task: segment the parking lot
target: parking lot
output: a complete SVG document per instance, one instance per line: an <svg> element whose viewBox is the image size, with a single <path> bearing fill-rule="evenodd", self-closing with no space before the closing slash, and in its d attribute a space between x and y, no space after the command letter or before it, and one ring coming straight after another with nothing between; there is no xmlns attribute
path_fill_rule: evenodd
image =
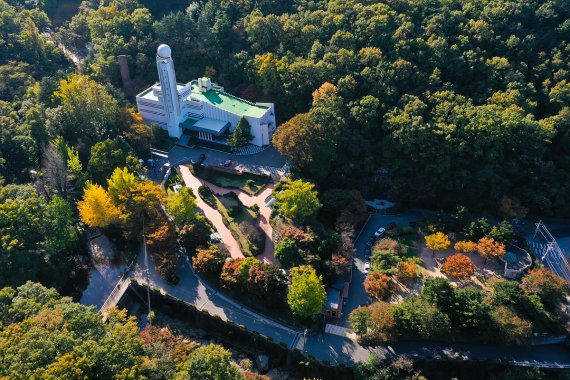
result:
<svg viewBox="0 0 570 380"><path fill-rule="evenodd" d="M343 307L343 313L339 321L341 326L349 327L348 320L351 311L362 305L366 305L372 302L371 298L365 292L363 283L366 277L364 266L366 261L365 256L366 243L377 230L382 227L385 228L391 223L406 225L413 221L419 221L422 214L415 212L409 212L397 215L391 215L371 214L368 220L359 233L355 242L355 246L357 251L353 263L352 279L349 292L349 296L345 301Z"/></svg>

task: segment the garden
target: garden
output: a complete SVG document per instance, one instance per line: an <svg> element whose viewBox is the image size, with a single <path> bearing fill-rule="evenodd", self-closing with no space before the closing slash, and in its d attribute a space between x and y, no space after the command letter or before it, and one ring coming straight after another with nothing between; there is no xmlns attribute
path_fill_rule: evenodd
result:
<svg viewBox="0 0 570 380"><path fill-rule="evenodd" d="M531 270L519 281L504 280L502 276L505 258L510 244L519 243L513 228L508 222L492 223L485 218L473 219L468 217L465 210L459 208L455 214L444 217L440 215L426 221L415 231L408 229L396 228L374 244L371 250L371 271L364 285L368 294L377 300L372 305L360 307L352 312L348 320L364 345L391 342L400 339L441 339L451 341L471 341L517 345L529 344L536 334L563 334L568 317L559 306L568 294L567 283L546 268L537 267ZM489 334L479 334L485 330Z"/></svg>
<svg viewBox="0 0 570 380"><path fill-rule="evenodd" d="M258 223L259 211L259 206L255 205L251 207L247 207L242 203L234 192L230 192L224 195L217 195L206 185L202 185L199 189L200 196L205 202L220 212L223 221L230 231L240 246L241 252L247 257L260 255L263 252L266 238Z"/></svg>
<svg viewBox="0 0 570 380"><path fill-rule="evenodd" d="M193 174L217 186L232 189L239 189L252 196L256 194L268 184L272 181L271 177L257 174L249 172L230 169L225 169L208 166L187 164L189 167Z"/></svg>

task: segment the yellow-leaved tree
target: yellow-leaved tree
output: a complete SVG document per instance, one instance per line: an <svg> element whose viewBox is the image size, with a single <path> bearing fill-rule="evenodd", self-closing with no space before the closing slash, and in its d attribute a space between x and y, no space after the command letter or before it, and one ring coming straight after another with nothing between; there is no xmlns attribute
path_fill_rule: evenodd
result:
<svg viewBox="0 0 570 380"><path fill-rule="evenodd" d="M118 209L114 204L108 192L101 186L96 184L88 183L84 193L83 199L77 202L79 212L81 220L89 226L103 228L108 227L110 224L118 222L120 214Z"/></svg>
<svg viewBox="0 0 570 380"><path fill-rule="evenodd" d="M426 245L432 252L432 256L435 256L435 250L441 250L446 249L452 244L448 236L442 232L436 232L435 234L425 236Z"/></svg>

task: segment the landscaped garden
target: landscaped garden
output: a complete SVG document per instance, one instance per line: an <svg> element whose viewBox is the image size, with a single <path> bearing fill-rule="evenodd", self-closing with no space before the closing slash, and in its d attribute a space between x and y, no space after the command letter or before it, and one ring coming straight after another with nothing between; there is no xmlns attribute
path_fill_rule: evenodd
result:
<svg viewBox="0 0 570 380"><path fill-rule="evenodd" d="M455 214L444 217L440 215L427 221L416 231L396 228L375 243L371 250L371 271L364 284L366 292L378 301L371 305L358 308L352 312L349 320L362 343L392 342L399 339L415 338L460 341L473 340L486 343L498 343L518 345L529 344L535 334L563 334L568 317L558 305L567 296L568 288L565 282L549 270L542 268L532 269L519 280L505 280L503 276L504 262L500 259L507 254L507 246L517 240L514 229L506 222L495 224L483 218L475 219L468 218L465 210L460 209Z"/></svg>
<svg viewBox="0 0 570 380"><path fill-rule="evenodd" d="M255 195L264 187L271 182L271 178L267 176L257 174L243 171L237 171L233 173L217 170L212 167L205 167L202 165L189 165L190 170L197 176L217 186L230 189L239 189L250 195Z"/></svg>

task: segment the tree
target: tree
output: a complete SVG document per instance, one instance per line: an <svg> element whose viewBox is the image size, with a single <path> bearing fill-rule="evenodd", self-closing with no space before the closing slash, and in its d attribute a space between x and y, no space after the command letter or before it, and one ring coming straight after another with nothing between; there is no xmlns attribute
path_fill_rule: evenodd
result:
<svg viewBox="0 0 570 380"><path fill-rule="evenodd" d="M10 303L9 324L0 333L0 356L5 363L0 367L0 376L8 378L83 379L96 375L106 378L120 378L127 373L137 374L136 368L140 367L147 358L144 354L135 319L127 317L126 312L115 309L108 309L108 322L104 324L96 308L73 303L70 297L60 297L54 289L48 289L38 284L29 282L12 291L11 299L5 299Z"/></svg>
<svg viewBox="0 0 570 380"><path fill-rule="evenodd" d="M221 274L220 279L224 287L230 288L240 287L245 285L245 281L242 275L242 271L240 270L240 266L244 260L243 258L234 259L226 260L223 266Z"/></svg>
<svg viewBox="0 0 570 380"><path fill-rule="evenodd" d="M551 271L545 268L536 268L529 271L523 278L521 283L521 287L525 294L530 295L537 295L545 305L554 306L563 299L568 292L568 285L564 280Z"/></svg>
<svg viewBox="0 0 570 380"><path fill-rule="evenodd" d="M501 337L504 342L508 344L516 344L520 345L529 343L532 335L532 324L531 322L520 317L509 308L504 306L500 306L493 309L490 313L491 319L497 331L499 337Z"/></svg>
<svg viewBox="0 0 570 380"><path fill-rule="evenodd" d="M224 265L226 261L227 255L221 251L217 246L213 245L206 249L203 248L196 251L196 256L192 258L192 265L198 272L203 273L220 274Z"/></svg>
<svg viewBox="0 0 570 380"><path fill-rule="evenodd" d="M371 272L368 276L364 282L364 287L367 294L374 298L379 299L377 300L387 297L391 292L392 287L391 284L391 278L383 273L375 272Z"/></svg>
<svg viewBox="0 0 570 380"><path fill-rule="evenodd" d="M432 252L432 256L434 256L436 250L443 250L448 248L452 244L448 236L442 232L437 232L430 235L425 236L426 245Z"/></svg>
<svg viewBox="0 0 570 380"><path fill-rule="evenodd" d="M80 186L83 179L82 166L77 151L66 144L61 137L57 137L48 144L43 153L43 168L44 174L43 179L49 190L54 192L66 200L74 193L76 181Z"/></svg>
<svg viewBox="0 0 570 380"><path fill-rule="evenodd" d="M0 235L4 237L0 243L0 286L18 286L29 280L40 281L50 286L62 287L69 277L72 263L71 259L77 248L78 240L75 228L76 221L71 207L59 197L55 196L48 202L35 191L32 187L23 185L9 185L0 188Z"/></svg>
<svg viewBox="0 0 570 380"><path fill-rule="evenodd" d="M283 192L275 195L277 199L277 210L286 217L297 220L302 221L307 217L311 215L319 209L321 205L318 199L318 193L313 190L314 184L300 180L295 180L284 185Z"/></svg>
<svg viewBox="0 0 570 380"><path fill-rule="evenodd" d="M436 277L434 278L429 278L425 280L421 293L421 297L431 304L435 305L439 309L445 312L449 312L453 310L456 304L455 291L448 279L440 277Z"/></svg>
<svg viewBox="0 0 570 380"><path fill-rule="evenodd" d="M485 262L491 257L498 257L502 256L506 254L506 248L503 243L497 242L493 239L484 237L479 240L477 244L477 252L485 258Z"/></svg>
<svg viewBox="0 0 570 380"><path fill-rule="evenodd" d="M443 337L451 332L451 326L449 317L435 306L429 303L425 300L417 296L411 296L395 307L393 313L395 325L398 332L405 336L417 336L428 339L430 338Z"/></svg>
<svg viewBox="0 0 570 380"><path fill-rule="evenodd" d="M369 317L367 332L368 336L378 342L383 343L390 342L393 338L395 334L395 323L393 315L393 309L392 305L386 302L378 301L369 306L370 318Z"/></svg>
<svg viewBox="0 0 570 380"><path fill-rule="evenodd" d="M399 280L405 282L415 280L418 276L418 271L417 266L414 262L410 261L402 261L397 264L396 268L397 272L396 275Z"/></svg>
<svg viewBox="0 0 570 380"><path fill-rule="evenodd" d="M108 192L101 185L88 183L88 184L84 192L83 199L77 202L78 209L81 220L86 224L91 227L105 228L119 221L120 212L113 202Z"/></svg>
<svg viewBox="0 0 570 380"><path fill-rule="evenodd" d="M164 190L158 185L148 180L142 181L126 168L116 168L108 181L108 191L114 203L120 211L120 216L123 233L130 238L141 236L143 224L143 219L147 216L155 216L162 212L160 205L164 200L165 196Z"/></svg>
<svg viewBox="0 0 570 380"><path fill-rule="evenodd" d="M256 263L250 267L248 275L247 286L248 291L254 294L260 295L266 304L271 305L282 303L285 299L287 288L287 280L286 276L278 266L273 264Z"/></svg>
<svg viewBox="0 0 570 380"><path fill-rule="evenodd" d="M279 261L284 268L289 268L293 266L298 265L302 262L302 258L296 244L291 238L285 237L278 242L275 246L275 256Z"/></svg>
<svg viewBox="0 0 570 380"><path fill-rule="evenodd" d="M234 149L246 146L250 143L253 138L251 134L251 126L245 117L242 116L233 132L228 141L229 145Z"/></svg>
<svg viewBox="0 0 570 380"><path fill-rule="evenodd" d="M198 247L206 246L210 241L212 229L208 219L201 215L196 215L195 219L192 223L186 224L177 228L177 233L181 244L186 250L189 255L192 255Z"/></svg>
<svg viewBox="0 0 570 380"><path fill-rule="evenodd" d="M453 320L456 325L463 330L475 334L482 329L487 328L490 307L485 300L485 293L474 287L467 287L455 290L455 297L456 301L451 314Z"/></svg>
<svg viewBox="0 0 570 380"><path fill-rule="evenodd" d="M332 164L331 157L336 157L336 153L333 153L334 146L327 144L326 129L320 125L314 123L307 113L303 113L293 117L286 122L281 124L273 136L272 141L277 150L283 155L289 158L295 167L315 178L324 178L328 173Z"/></svg>
<svg viewBox="0 0 570 380"><path fill-rule="evenodd" d="M80 140L90 146L106 138L113 138L118 134L117 121L119 112L118 103L104 87L92 80L88 76L72 75L66 80L61 80L59 89L53 95L61 103L61 111L56 119L51 121L50 126L54 135L61 134L67 142L74 144Z"/></svg>
<svg viewBox="0 0 570 380"><path fill-rule="evenodd" d="M473 263L469 257L460 253L457 253L447 258L444 263L442 269L443 272L457 279L462 280L467 280L473 275L475 271L475 267Z"/></svg>
<svg viewBox="0 0 570 380"><path fill-rule="evenodd" d="M192 353L184 367L184 376L191 379L218 380L239 380L243 379L238 367L233 364L231 360L231 352L221 346L212 344L198 348Z"/></svg>
<svg viewBox="0 0 570 380"><path fill-rule="evenodd" d="M178 191L178 193L167 196L167 210L173 218L176 225L181 226L193 222L196 217L196 199L190 188L184 187Z"/></svg>
<svg viewBox="0 0 570 380"><path fill-rule="evenodd" d="M368 331L368 326L370 318L370 312L368 307L364 306L360 306L352 311L349 315L348 320L352 329L359 335L362 336L366 335Z"/></svg>
<svg viewBox="0 0 570 380"><path fill-rule="evenodd" d="M291 283L287 297L287 301L293 313L302 318L312 319L322 312L326 296L326 292L322 281L322 277L317 275L314 269L310 266L303 265L298 267L292 268L290 273L291 279Z"/></svg>
<svg viewBox="0 0 570 380"><path fill-rule="evenodd" d="M477 249L477 243L476 243L472 241L459 241L454 245L454 249L459 252L464 253L471 253L476 251Z"/></svg>
<svg viewBox="0 0 570 380"><path fill-rule="evenodd" d="M106 139L97 143L92 147L89 161L87 165L87 173L89 178L94 182L100 184L105 184L108 179L117 167L125 167L127 163L127 158L130 153L130 148L123 138L116 138L114 139Z"/></svg>

